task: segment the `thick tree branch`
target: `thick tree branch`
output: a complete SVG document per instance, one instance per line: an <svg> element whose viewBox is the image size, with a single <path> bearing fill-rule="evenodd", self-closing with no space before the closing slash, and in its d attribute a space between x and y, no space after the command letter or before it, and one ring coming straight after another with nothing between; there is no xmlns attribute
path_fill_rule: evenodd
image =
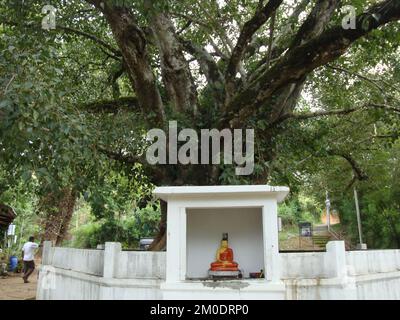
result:
<svg viewBox="0 0 400 320"><path fill-rule="evenodd" d="M362 181L368 180L368 175L364 172L356 161L351 155L342 153L335 153L332 155L336 155L341 157L347 161L350 165L351 166L355 176L357 180Z"/></svg>
<svg viewBox="0 0 400 320"><path fill-rule="evenodd" d="M359 181L365 181L369 179L368 175L365 172L353 157L349 154L344 152L333 150L326 150L328 156L337 157L339 157L347 161L348 163L351 167L353 174L353 176L351 180L347 185L348 186L344 189L347 190L358 180Z"/></svg>
<svg viewBox="0 0 400 320"><path fill-rule="evenodd" d="M289 47L289 50L296 46L300 45L320 35L330 20L337 5L340 0L317 0L316 4L301 27L299 31ZM289 85L285 86L277 92L277 98L269 103L269 111L266 117L267 122L273 122L289 110L293 110L300 95L307 77L306 74ZM270 68L269 64L271 56L267 61L266 70Z"/></svg>
<svg viewBox="0 0 400 320"><path fill-rule="evenodd" d="M225 75L226 88L226 92L227 102L229 102L234 92L235 88L235 78L237 73L239 69L240 63L247 48L251 41L253 36L258 29L266 23L268 19L272 16L281 4L282 4L283 0L270 0L265 6L256 11L255 15L248 21L244 25L239 36L237 43L232 52L227 68Z"/></svg>
<svg viewBox="0 0 400 320"><path fill-rule="evenodd" d="M185 50L195 58L199 64L201 72L203 73L206 78L209 85L212 89L214 94L215 99L217 104L221 105L223 102L223 89L222 91L223 83L223 76L217 64L211 54L206 50L198 46L187 40L180 38L180 42L181 42Z"/></svg>
<svg viewBox="0 0 400 320"><path fill-rule="evenodd" d="M276 12L272 15L271 19L270 28L269 40L268 49L266 65L268 69L269 68L271 63L272 56L272 52L274 37L275 28L276 18Z"/></svg>
<svg viewBox="0 0 400 320"><path fill-rule="evenodd" d="M97 7L104 15L110 26L116 41L120 49L126 65L126 70L135 92L136 92L140 108L149 115L154 115L153 124L163 126L165 122L165 111L155 76L154 76L147 48L147 42L146 35L142 29L138 26L136 19L129 8L119 5L122 3L118 2L92 0L85 0Z"/></svg>
<svg viewBox="0 0 400 320"><path fill-rule="evenodd" d="M168 15L164 13L152 12L152 28L156 36L158 48L160 52L162 74L164 85L167 91L171 106L178 112L185 112L189 111L193 114L196 109L197 101L197 94L188 63L185 58L183 52L183 48L177 37L176 31L172 21Z"/></svg>
<svg viewBox="0 0 400 320"><path fill-rule="evenodd" d="M315 37L320 35L331 19L335 9L336 9L340 1L341 0L318 0L316 4L307 18L298 31L293 40L289 48L291 49L304 43Z"/></svg>
<svg viewBox="0 0 400 320"><path fill-rule="evenodd" d="M164 180L165 176L165 172L162 167L159 166L149 165L146 159L145 154L141 155L134 155L124 152L121 150L117 151L113 151L108 148L98 145L93 147L100 153L106 156L110 159L126 165L132 166L134 165L141 164L147 175L147 176L151 178L151 183L158 185L165 183Z"/></svg>
<svg viewBox="0 0 400 320"><path fill-rule="evenodd" d="M223 29L218 21L216 21L214 16L209 14L205 8L204 13L209 21L204 21L196 17L180 12L174 12L170 11L169 14L176 17L182 18L205 29L208 32L210 41L212 45L217 52L221 52L221 55L225 55L216 45L213 38L214 34L215 33L224 45L226 51L229 52L233 46L231 42L224 29ZM202 7L201 3L199 3L199 6Z"/></svg>
<svg viewBox="0 0 400 320"><path fill-rule="evenodd" d="M270 64L267 63L269 54L264 56L257 64L256 68L249 77L249 81L256 79L260 74L269 68L273 61L277 61L279 57L287 48L287 47L283 45L287 38L293 35L294 29L293 27L298 20L300 15L306 8L310 0L302 0L295 8L293 12L284 24L280 29L275 38L272 44L271 49L271 53Z"/></svg>
<svg viewBox="0 0 400 320"><path fill-rule="evenodd" d="M103 40L94 35L91 34L80 30L68 27L59 25L57 25L56 28L65 32L72 33L86 38L92 40L112 53L112 57L119 60L122 55L120 51L116 49L109 44Z"/></svg>
<svg viewBox="0 0 400 320"><path fill-rule="evenodd" d="M311 72L315 69L332 61L343 55L351 44L371 31L392 21L400 20L400 1L386 0L370 8L368 12L362 14L357 17L356 29L343 29L342 26L336 26L324 32L319 36L289 51L279 62L253 82L248 84L246 88L235 96L232 102L228 105L227 110L222 118L222 123L233 119L234 125L241 125L251 115L266 103L277 90L293 82L297 81Z"/></svg>

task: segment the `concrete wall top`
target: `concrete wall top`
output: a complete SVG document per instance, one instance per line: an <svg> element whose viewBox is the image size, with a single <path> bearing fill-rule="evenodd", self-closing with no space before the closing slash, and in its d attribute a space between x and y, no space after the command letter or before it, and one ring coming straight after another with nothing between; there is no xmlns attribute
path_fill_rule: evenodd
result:
<svg viewBox="0 0 400 320"><path fill-rule="evenodd" d="M325 260L326 252L307 252L305 253L280 253L281 265L281 273L282 279L299 279L307 278L305 279L316 278L325 278L329 277L329 272L325 266Z"/></svg>
<svg viewBox="0 0 400 320"><path fill-rule="evenodd" d="M400 250L369 250L367 251L358 251L346 252L346 258L347 264L351 267L349 271L351 275L362 275L375 273L390 272L400 271Z"/></svg>
<svg viewBox="0 0 400 320"><path fill-rule="evenodd" d="M282 202L290 191L289 187L283 187L264 185L239 185L235 186L191 186L169 187L158 187L154 190L154 194L159 198L165 201L172 199L183 199L203 197L208 197L210 196L219 198L240 197L245 198L255 196L262 198L267 198L274 197L278 202Z"/></svg>
<svg viewBox="0 0 400 320"><path fill-rule="evenodd" d="M118 263L116 267L116 271L115 278L122 279L165 279L166 257L166 252L148 252L150 251L136 252L122 251L119 255L118 259Z"/></svg>
<svg viewBox="0 0 400 320"><path fill-rule="evenodd" d="M100 276L104 275L103 274L104 251L100 250L75 249L71 248L68 248L54 247L52 251L52 256L51 263L54 267L95 275Z"/></svg>

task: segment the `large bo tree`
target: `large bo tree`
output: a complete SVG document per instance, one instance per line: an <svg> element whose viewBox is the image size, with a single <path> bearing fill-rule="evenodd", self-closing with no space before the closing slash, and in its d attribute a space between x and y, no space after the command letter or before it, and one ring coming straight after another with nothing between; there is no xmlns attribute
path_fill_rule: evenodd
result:
<svg viewBox="0 0 400 320"><path fill-rule="evenodd" d="M184 125L194 128L235 128L254 127L254 120L264 120L262 128L256 128L256 141L262 141L264 157L271 161L274 155L274 138L278 124L290 118L295 118L294 110L308 76L312 71L342 56L353 42L381 26L400 18L400 1L386 1L373 5L356 18L355 30L342 28L340 10L341 0L319 0L312 3L303 0L291 9L283 0L255 1L228 3L213 1L200 2L194 1L183 2L167 1L114 1L88 0L105 18L111 30L118 49L111 48L114 54L122 57L123 70L128 76L136 96L136 108L143 112L149 128L157 127L166 128L169 120L183 119ZM212 166L201 168L201 175L195 166L190 168L179 166L158 168L157 183L170 184L204 184L219 183L221 171ZM249 179L265 181L270 172L265 168ZM200 79L193 62L204 76ZM303 12L309 13L305 19L299 19ZM259 47L267 47L263 52Z"/></svg>
<svg viewBox="0 0 400 320"><path fill-rule="evenodd" d="M379 27L400 18L400 1L385 1L372 6L356 18L356 29L344 29L337 18L334 25L335 15L342 2L338 0L316 0L306 18L297 28L287 28L288 23L295 26L308 1L301 1L287 17L279 12L285 1L281 0L237 2L230 18L224 9L235 5L216 1L206 2L202 11L200 2L185 3L144 1L137 6L118 1L87 0L103 14L111 29L124 63L125 68L137 97L138 107L145 113L155 113L150 126L166 127L168 119L175 119L177 113L183 115L186 124L198 129L199 125L220 128L242 128L250 125L253 119L264 119L266 123L256 131L256 141L263 141L265 158L273 160L275 125L291 117L308 75L315 69L340 57L353 42ZM219 182L220 169L210 166L201 174L180 166L163 169L160 183L171 184L214 184ZM205 88L199 90L196 86L188 55L196 62L205 78ZM250 178L258 181L266 180L269 173L267 167ZM264 43L267 48L265 54L255 58L256 46ZM194 42L190 36L203 29L204 38ZM154 58L158 61L162 84L154 70ZM196 17L202 17L201 12L208 18L198 22ZM185 23L179 31L176 29L185 19ZM187 16L178 12L188 12ZM204 99L208 105L203 107ZM218 16L219 11L224 11Z"/></svg>

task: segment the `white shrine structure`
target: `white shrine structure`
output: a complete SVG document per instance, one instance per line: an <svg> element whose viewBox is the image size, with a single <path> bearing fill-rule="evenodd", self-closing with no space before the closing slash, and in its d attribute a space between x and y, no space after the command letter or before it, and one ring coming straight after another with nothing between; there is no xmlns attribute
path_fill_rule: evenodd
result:
<svg viewBox="0 0 400 320"><path fill-rule="evenodd" d="M211 299L217 295L221 299L262 299L277 298L283 299L285 295L285 287L280 278L278 232L277 203L282 201L290 191L287 187L252 186L159 187L155 189L155 195L167 203L167 227L166 279L161 288L165 299L185 299L189 290L192 299ZM235 258L243 272L244 280L220 281L207 280L210 263L215 260L215 253L221 239L221 235L225 232L229 234L229 244L233 249ZM265 279L249 279L249 272L258 272L265 269Z"/></svg>
<svg viewBox="0 0 400 320"><path fill-rule="evenodd" d="M37 293L37 299L88 299L92 300L105 299L197 299L289 299L293 300L308 299L400 299L400 250L345 251L344 241L334 241L327 243L326 252L279 253L277 205L288 195L289 188L259 185L252 186L157 187L154 192L156 197L167 203L167 252L123 251L120 243L106 243L103 249L91 250L53 247L49 241L44 243ZM223 233L229 233L229 245L243 275L242 279L226 279L214 281L209 278L210 263L214 261ZM250 278L250 273L256 273L262 270L265 278Z"/></svg>

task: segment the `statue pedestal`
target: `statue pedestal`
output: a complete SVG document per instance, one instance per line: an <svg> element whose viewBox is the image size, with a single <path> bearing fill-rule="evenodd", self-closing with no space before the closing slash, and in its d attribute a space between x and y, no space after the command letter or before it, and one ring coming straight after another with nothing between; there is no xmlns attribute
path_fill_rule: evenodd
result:
<svg viewBox="0 0 400 320"><path fill-rule="evenodd" d="M209 272L208 273L210 278L215 279L236 279L240 278L241 273L240 270L234 271L215 271L209 270Z"/></svg>

